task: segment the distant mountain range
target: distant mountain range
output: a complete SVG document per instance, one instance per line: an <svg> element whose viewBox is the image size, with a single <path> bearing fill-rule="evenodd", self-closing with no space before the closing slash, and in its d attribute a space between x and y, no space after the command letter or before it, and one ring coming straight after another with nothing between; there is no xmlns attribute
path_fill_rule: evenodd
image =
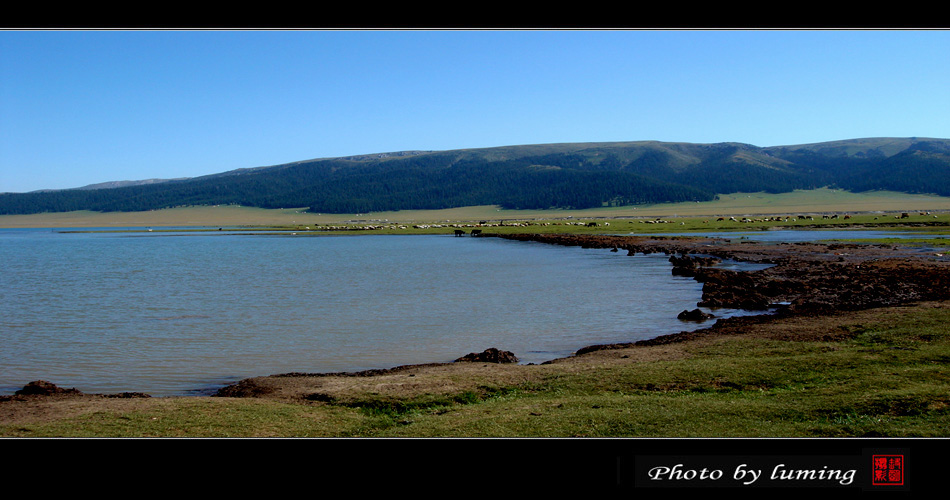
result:
<svg viewBox="0 0 950 500"><path fill-rule="evenodd" d="M133 181L113 181L88 185L76 189L83 189L87 190L92 189L107 189L143 185L159 183L177 180L187 180L187 178L179 178L177 179L152 179Z"/></svg>
<svg viewBox="0 0 950 500"><path fill-rule="evenodd" d="M437 209L476 205L498 205L507 209L585 208L648 203L713 200L720 194L740 192L786 192L798 189L832 187L856 192L882 190L950 196L950 139L914 138L867 138L788 146L762 147L739 143L698 144L649 141L545 144L442 151L410 151L308 160L273 166L241 169L195 178L106 183L66 190L0 194L0 214L22 214L81 210L104 211L141 211L183 206L233 204L266 208L302 208L321 213L360 213L413 209Z"/></svg>

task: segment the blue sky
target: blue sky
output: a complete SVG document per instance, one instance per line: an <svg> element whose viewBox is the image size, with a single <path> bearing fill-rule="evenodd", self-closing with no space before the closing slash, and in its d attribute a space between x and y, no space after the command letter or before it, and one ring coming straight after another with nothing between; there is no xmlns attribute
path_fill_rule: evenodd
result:
<svg viewBox="0 0 950 500"><path fill-rule="evenodd" d="M0 30L0 193L75 187L106 181L188 177L315 158L415 149L438 150L541 143L649 140L707 143L731 141L770 146L881 136L950 138L950 30L387 30L118 30L34 31Z"/></svg>

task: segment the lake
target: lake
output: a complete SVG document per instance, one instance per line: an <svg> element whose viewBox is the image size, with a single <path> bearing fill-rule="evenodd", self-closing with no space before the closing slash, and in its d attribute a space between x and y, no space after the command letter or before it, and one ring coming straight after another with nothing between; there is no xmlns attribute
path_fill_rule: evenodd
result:
<svg viewBox="0 0 950 500"><path fill-rule="evenodd" d="M445 236L240 234L233 232L68 232L45 229L0 229L0 336L0 394L10 394L37 379L91 393L143 392L156 396L206 394L242 378L290 372L338 372L447 361L491 347L512 351L525 363L538 363L565 356L586 345L640 340L710 325L676 320L679 311L696 308L702 285L689 278L673 276L666 255L628 256L624 253L499 239ZM725 316L744 313L726 309L715 314Z"/></svg>

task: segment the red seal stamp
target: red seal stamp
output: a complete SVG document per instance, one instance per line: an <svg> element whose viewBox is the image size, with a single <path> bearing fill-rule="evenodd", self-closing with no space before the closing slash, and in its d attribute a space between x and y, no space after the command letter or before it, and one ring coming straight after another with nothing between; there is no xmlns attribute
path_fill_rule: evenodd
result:
<svg viewBox="0 0 950 500"><path fill-rule="evenodd" d="M876 486L883 485L904 485L904 455L872 455L872 485Z"/></svg>

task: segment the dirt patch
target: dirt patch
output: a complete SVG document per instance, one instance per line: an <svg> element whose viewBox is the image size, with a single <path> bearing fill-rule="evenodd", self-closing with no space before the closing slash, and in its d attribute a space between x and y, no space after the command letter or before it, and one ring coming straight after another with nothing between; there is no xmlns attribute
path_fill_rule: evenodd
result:
<svg viewBox="0 0 950 500"><path fill-rule="evenodd" d="M316 401L345 400L368 394L385 397L401 398L422 395L451 395L489 385L516 385L532 378L531 372L537 369L537 365L526 365L467 362L413 365L390 371L376 370L367 372L314 374L294 373L257 377L243 380L218 392L216 397L265 397L279 399Z"/></svg>
<svg viewBox="0 0 950 500"><path fill-rule="evenodd" d="M150 398L144 395L132 397L125 394L117 395L85 394L74 390L54 390L50 394L39 394L7 396L0 397L0 425L17 425L40 424L66 418L76 417L85 414L100 412L126 412L151 406L158 398Z"/></svg>

